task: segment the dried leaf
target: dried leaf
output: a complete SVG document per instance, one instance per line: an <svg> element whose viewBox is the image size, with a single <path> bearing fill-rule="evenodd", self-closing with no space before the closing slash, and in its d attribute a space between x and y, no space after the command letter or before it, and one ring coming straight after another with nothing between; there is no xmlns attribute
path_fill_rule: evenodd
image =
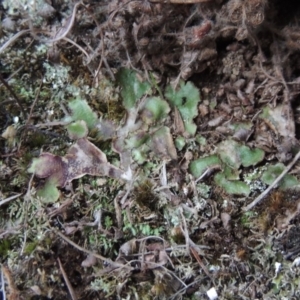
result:
<svg viewBox="0 0 300 300"><path fill-rule="evenodd" d="M17 132L14 125L9 125L11 126L8 126L2 134L2 138L6 139L9 145L13 147L15 145L16 141L16 136Z"/></svg>
<svg viewBox="0 0 300 300"><path fill-rule="evenodd" d="M90 253L87 257L81 264L82 267L90 267L96 264L97 260L95 256L91 254Z"/></svg>
<svg viewBox="0 0 300 300"><path fill-rule="evenodd" d="M108 162L105 154L93 144L89 142L86 138L81 138L73 145L71 147L66 155L62 157L48 153L44 153L38 158L34 159L29 170L30 173L34 173L38 178L47 178L54 181L60 187L64 187L73 180L82 177L87 174L97 176L107 176L119 179L125 174L123 171L112 165Z"/></svg>
<svg viewBox="0 0 300 300"><path fill-rule="evenodd" d="M119 257L126 256L136 253L137 249L137 243L136 239L133 239L126 242L120 247L119 252Z"/></svg>
<svg viewBox="0 0 300 300"><path fill-rule="evenodd" d="M150 146L153 150L153 151L164 159L177 159L177 154L176 149L173 142L172 136L168 127L163 127L159 129L153 134L153 135L151 139Z"/></svg>
<svg viewBox="0 0 300 300"><path fill-rule="evenodd" d="M260 116L275 133L281 135L279 136L287 137L291 137L291 138L295 137L295 125L293 116L292 111L290 105L286 104L281 104L283 105L279 105L274 108L268 106L263 109L263 111Z"/></svg>
<svg viewBox="0 0 300 300"><path fill-rule="evenodd" d="M288 210L285 212L285 216L280 216L277 218L276 219L276 226L279 230L283 230L287 228L290 223L300 212L300 202L298 198L298 202L295 210L294 211Z"/></svg>
<svg viewBox="0 0 300 300"><path fill-rule="evenodd" d="M223 224L223 226L225 229L229 229L229 223L231 219L231 217L228 213L224 212L222 212L220 216Z"/></svg>
<svg viewBox="0 0 300 300"><path fill-rule="evenodd" d="M178 109L176 108L178 107L174 107L174 121L175 133L179 135L184 134L185 132L184 124L181 116Z"/></svg>

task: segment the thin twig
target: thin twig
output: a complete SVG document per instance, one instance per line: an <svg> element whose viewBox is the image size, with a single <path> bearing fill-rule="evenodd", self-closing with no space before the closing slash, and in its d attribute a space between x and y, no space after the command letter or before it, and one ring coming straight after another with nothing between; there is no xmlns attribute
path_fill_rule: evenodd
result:
<svg viewBox="0 0 300 300"><path fill-rule="evenodd" d="M52 121L54 122L41 123L35 124L35 127L38 128L48 127L59 126L64 126L69 124L71 122L61 121Z"/></svg>
<svg viewBox="0 0 300 300"><path fill-rule="evenodd" d="M23 243L20 254L23 255L24 250L26 245L27 239L27 235L28 229L27 231L28 218L29 214L28 213L28 205L31 198L31 188L34 176L34 174L33 173L29 181L26 194L24 197L25 202L24 209L24 215L23 226L25 229L24 234L24 238Z"/></svg>
<svg viewBox="0 0 300 300"><path fill-rule="evenodd" d="M1 206L9 202L10 201L15 199L22 195L22 193L19 193L19 194L12 196L8 198L4 199L0 201L0 206Z"/></svg>
<svg viewBox="0 0 300 300"><path fill-rule="evenodd" d="M58 33L55 38L47 42L52 43L57 42L62 39L66 37L71 30L74 24L75 19L78 6L82 3L81 2L77 2L74 7L72 13L71 17L68 18L70 19L66 21L67 25L65 29L64 26L65 24L63 25L58 32Z"/></svg>
<svg viewBox="0 0 300 300"><path fill-rule="evenodd" d="M190 246L190 248L191 252L197 261L199 265L203 270L205 274L209 277L215 287L215 283L212 277L198 254L198 253L194 247Z"/></svg>
<svg viewBox="0 0 300 300"><path fill-rule="evenodd" d="M290 170L298 160L300 157L300 151L299 151L292 161L285 169L274 181L267 189L258 196L255 200L245 207L242 209L245 211L247 211L251 209L256 205L272 190Z"/></svg>
<svg viewBox="0 0 300 300"><path fill-rule="evenodd" d="M187 225L186 220L183 214L183 210L182 207L179 207L179 209L182 219L183 227L183 229L181 225L180 227L181 229L183 234L184 234L185 239L186 243L186 252L189 256L190 252L189 243L190 239L189 237Z"/></svg>
<svg viewBox="0 0 300 300"><path fill-rule="evenodd" d="M15 284L13 276L9 268L3 265L2 266L2 271L7 283L9 293L9 297L6 299L20 299L20 293ZM2 284L4 285L4 281Z"/></svg>
<svg viewBox="0 0 300 300"><path fill-rule="evenodd" d="M187 289L195 284L196 284L202 281L203 280L202 278L197 280L196 280L191 283L187 285L183 288L179 290L173 295L169 298L167 299L170 300L176 299L176 298L180 293L184 293Z"/></svg>
<svg viewBox="0 0 300 300"><path fill-rule="evenodd" d="M114 267L119 267L124 268L125 266L125 265L118 263L114 262L111 260L103 256L88 250L84 248L83 248L75 243L63 234L57 230L53 229L52 229L54 233L55 233L68 243L77 249L83 252L87 253L96 257L97 258L110 264Z"/></svg>
<svg viewBox="0 0 300 300"><path fill-rule="evenodd" d="M72 44L78 48L78 49L84 53L87 58L87 65L91 60L91 58L87 52L79 45L77 43L66 37L63 37L62 39Z"/></svg>
<svg viewBox="0 0 300 300"><path fill-rule="evenodd" d="M13 43L21 36L25 34L30 32L30 30L28 29L20 31L16 34L5 43L4 44L0 49L0 53L1 53L8 47Z"/></svg>
<svg viewBox="0 0 300 300"><path fill-rule="evenodd" d="M190 254L190 252L191 252L204 272L210 279L214 285L215 285L214 281L207 269L201 260L196 249L197 249L197 247L194 242L190 239L188 231L187 226L186 220L183 214L182 208L180 206L180 211L183 223L184 228L180 227L185 237L186 243L187 253Z"/></svg>
<svg viewBox="0 0 300 300"><path fill-rule="evenodd" d="M6 81L9 82L9 80L10 80L20 71L24 68L23 64L21 67L17 69L14 73L9 76ZM5 101L2 101L1 104L4 104ZM1 83L0 88L2 85ZM9 99L8 101L10 101Z"/></svg>
<svg viewBox="0 0 300 300"><path fill-rule="evenodd" d="M63 234L61 232L54 229L52 230L64 240L71 245L77 249L83 252L93 255L98 258L102 260L103 261L108 261L108 259L98 254L88 250L84 248L83 248L75 243Z"/></svg>
<svg viewBox="0 0 300 300"><path fill-rule="evenodd" d="M77 300L77 297L71 284L63 267L59 258L57 260L59 264L60 270L63 276L65 282L67 286L69 292L71 296L72 300Z"/></svg>
<svg viewBox="0 0 300 300"><path fill-rule="evenodd" d="M40 94L41 89L43 82L42 80L41 82L37 92L36 96L31 106L28 118L27 119L25 126L29 125L30 120L33 113L33 110L38 99Z"/></svg>
<svg viewBox="0 0 300 300"><path fill-rule="evenodd" d="M15 93L9 85L2 76L0 73L0 80L3 84L8 90L16 101L18 105L19 106L25 120L26 118L27 120L27 115L23 107L21 102Z"/></svg>

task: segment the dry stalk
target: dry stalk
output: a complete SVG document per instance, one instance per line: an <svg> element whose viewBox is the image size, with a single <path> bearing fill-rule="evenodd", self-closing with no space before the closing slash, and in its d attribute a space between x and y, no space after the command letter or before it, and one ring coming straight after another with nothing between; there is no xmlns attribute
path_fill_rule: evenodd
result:
<svg viewBox="0 0 300 300"><path fill-rule="evenodd" d="M72 44L78 48L82 53L84 53L87 58L87 63L85 64L88 64L91 60L91 58L87 52L79 45L70 39L66 37L63 37L62 39Z"/></svg>
<svg viewBox="0 0 300 300"><path fill-rule="evenodd" d="M204 272L210 279L214 285L215 285L214 281L207 269L200 258L197 252L197 245L191 240L189 236L187 227L186 220L183 214L182 209L183 208L180 208L180 212L182 219L184 227L185 228L180 227L185 237L186 243L187 253L190 254L190 252L191 252Z"/></svg>
<svg viewBox="0 0 300 300"><path fill-rule="evenodd" d="M17 198L23 194L21 193L18 194L10 197L9 197L0 201L0 206L1 206Z"/></svg>
<svg viewBox="0 0 300 300"><path fill-rule="evenodd" d="M24 198L25 201L24 206L24 213L23 228L25 228L24 236L23 245L21 249L21 254L22 256L26 245L27 239L27 233L28 215L28 203L31 197L31 189L32 183L34 176L34 174L33 173L29 181L26 194Z"/></svg>
<svg viewBox="0 0 300 300"><path fill-rule="evenodd" d="M182 293L183 293L190 287L191 287L196 284L202 281L203 280L202 278L197 280L196 280L189 284L185 286L185 287L178 291L167 300L172 300L177 299L177 296Z"/></svg>
<svg viewBox="0 0 300 300"><path fill-rule="evenodd" d="M63 276L64 280L66 284L72 300L76 300L78 299L70 282L65 271L64 270L64 269L59 258L57 260L59 264L60 270Z"/></svg>
<svg viewBox="0 0 300 300"><path fill-rule="evenodd" d="M24 118L25 119L27 119L27 115L20 100L17 96L13 90L5 80L0 73L0 80L3 84L8 90L16 101L18 105L19 106L21 111Z"/></svg>
<svg viewBox="0 0 300 300"><path fill-rule="evenodd" d="M15 284L13 277L9 268L3 265L2 266L2 272L6 280L8 287L9 294L7 295L7 299L10 300L16 300L20 299L20 293ZM5 289L3 294L4 296L5 298ZM4 286L4 281L3 284Z"/></svg>
<svg viewBox="0 0 300 300"><path fill-rule="evenodd" d="M274 181L267 189L258 196L255 200L245 207L242 209L245 211L247 211L251 209L259 203L262 199L266 197L271 190L277 186L277 185L281 180L289 171L295 164L298 160L300 157L300 151L299 151L292 161L285 169Z"/></svg>
<svg viewBox="0 0 300 300"><path fill-rule="evenodd" d="M31 106L30 110L29 115L25 124L25 126L29 125L30 120L33 113L33 110L38 99L40 94L41 88L43 83L42 79L38 89L36 96Z"/></svg>
<svg viewBox="0 0 300 300"><path fill-rule="evenodd" d="M48 43L52 43L57 42L62 39L66 37L71 30L74 24L75 19L78 6L82 3L81 2L77 2L74 7L72 13L72 14L69 18L69 20L67 20L65 25L67 25L65 28L63 25L57 33L55 38L49 41L48 42Z"/></svg>
<svg viewBox="0 0 300 300"><path fill-rule="evenodd" d="M57 230L53 228L52 227L52 231L59 236L68 243L80 251L81 251L94 256L99 259L110 264L112 266L116 268L123 268L127 266L125 265L111 261L111 260L101 255L88 250L78 245L71 240L63 234ZM132 268L130 267L126 267L130 269Z"/></svg>
<svg viewBox="0 0 300 300"><path fill-rule="evenodd" d="M0 49L0 54L8 47L12 44L21 36L25 34L30 32L30 30L28 29L20 31L16 34L5 43L4 44Z"/></svg>

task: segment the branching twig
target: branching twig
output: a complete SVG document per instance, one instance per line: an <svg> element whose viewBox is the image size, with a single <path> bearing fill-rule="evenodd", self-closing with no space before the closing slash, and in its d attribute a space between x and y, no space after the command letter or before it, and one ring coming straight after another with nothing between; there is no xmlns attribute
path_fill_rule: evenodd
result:
<svg viewBox="0 0 300 300"><path fill-rule="evenodd" d="M300 151L299 151L292 161L285 169L274 181L267 189L258 196L255 200L245 207L242 209L245 211L247 211L251 209L256 205L278 184L281 180L289 171L294 165L300 157Z"/></svg>

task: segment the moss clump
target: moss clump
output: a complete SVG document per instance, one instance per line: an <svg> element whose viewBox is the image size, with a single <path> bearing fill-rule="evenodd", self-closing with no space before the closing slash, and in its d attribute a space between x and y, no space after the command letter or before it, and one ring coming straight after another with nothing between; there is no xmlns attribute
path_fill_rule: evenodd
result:
<svg viewBox="0 0 300 300"><path fill-rule="evenodd" d="M137 186L135 187L133 192L136 203L141 207L146 207L153 211L155 210L158 199L157 195L155 194L153 190L154 186L151 180L147 179L141 183Z"/></svg>

